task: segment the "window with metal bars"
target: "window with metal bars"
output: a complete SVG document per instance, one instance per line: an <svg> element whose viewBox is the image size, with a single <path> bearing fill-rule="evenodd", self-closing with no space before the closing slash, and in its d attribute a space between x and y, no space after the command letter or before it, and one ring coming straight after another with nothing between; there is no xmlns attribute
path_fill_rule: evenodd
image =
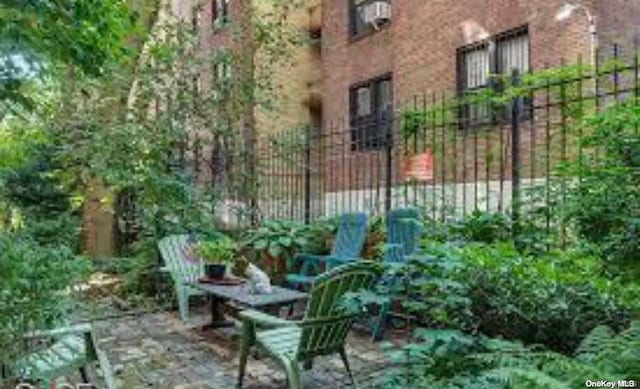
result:
<svg viewBox="0 0 640 389"><path fill-rule="evenodd" d="M217 101L222 101L228 98L230 91L231 84L230 83L232 75L231 63L227 53L220 57L218 61L213 64L213 70L212 79L213 83L212 88L212 97Z"/></svg>
<svg viewBox="0 0 640 389"><path fill-rule="evenodd" d="M191 17L191 22L192 32L197 35L198 32L199 16L200 11L198 7L194 7L192 8Z"/></svg>
<svg viewBox="0 0 640 389"><path fill-rule="evenodd" d="M211 9L212 9L211 13L212 17L211 22L213 28L221 27L229 21L229 0L211 0Z"/></svg>
<svg viewBox="0 0 640 389"><path fill-rule="evenodd" d="M527 27L522 27L495 36L481 42L458 49L458 86L459 96L468 100L461 106L459 114L462 127L484 124L494 124L510 120L512 113L510 107L504 106L496 107L485 101L473 101L474 95L481 95L490 88L498 92L503 89L502 77L493 76L510 76L515 70L520 74L527 74L531 69L530 62L529 39ZM532 99L526 96L523 100L521 119L525 120L531 117ZM483 100L479 96L478 100Z"/></svg>
<svg viewBox="0 0 640 389"><path fill-rule="evenodd" d="M350 123L351 149L361 151L380 149L385 145L391 133L393 118L393 97L392 76L388 74L355 85L350 88Z"/></svg>

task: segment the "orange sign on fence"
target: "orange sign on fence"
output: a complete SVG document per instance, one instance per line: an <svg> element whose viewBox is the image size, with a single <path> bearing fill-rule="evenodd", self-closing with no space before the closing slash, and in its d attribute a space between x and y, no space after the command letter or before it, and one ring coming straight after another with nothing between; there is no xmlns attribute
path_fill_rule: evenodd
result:
<svg viewBox="0 0 640 389"><path fill-rule="evenodd" d="M429 152L419 154L407 156L406 155L405 160L404 177L405 181L430 181L434 179L434 161L433 154Z"/></svg>

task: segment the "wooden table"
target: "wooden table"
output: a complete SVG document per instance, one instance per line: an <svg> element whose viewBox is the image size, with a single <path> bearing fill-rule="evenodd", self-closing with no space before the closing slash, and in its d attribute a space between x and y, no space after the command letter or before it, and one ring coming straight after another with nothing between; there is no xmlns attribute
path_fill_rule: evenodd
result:
<svg viewBox="0 0 640 389"><path fill-rule="evenodd" d="M204 328L218 328L231 326L234 324L226 320L222 311L222 305L226 302L233 302L244 308L254 309L271 313L283 306L295 304L297 302L307 300L307 294L299 291L275 286L272 286L272 293L268 294L255 294L251 293L249 283L247 282L237 285L227 285L211 283L195 282L191 282L189 285L206 293L211 298L211 323Z"/></svg>

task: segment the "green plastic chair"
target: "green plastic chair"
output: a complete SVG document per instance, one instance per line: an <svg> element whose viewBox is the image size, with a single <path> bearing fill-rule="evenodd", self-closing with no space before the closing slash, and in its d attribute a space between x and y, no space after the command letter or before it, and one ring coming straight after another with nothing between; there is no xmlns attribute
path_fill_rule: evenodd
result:
<svg viewBox="0 0 640 389"><path fill-rule="evenodd" d="M294 259L295 267L299 267L299 273L288 273L285 279L287 283L296 287L301 287L307 290L321 272L322 274L323 269L329 270L335 267L358 259L361 255L366 237L367 233L367 215L362 213L349 213L341 215L337 234L331 255L326 256L322 256L307 254L298 254Z"/></svg>
<svg viewBox="0 0 640 389"><path fill-rule="evenodd" d="M408 257L416 252L418 248L423 229L421 218L421 212L416 208L400 208L389 211L386 222L387 226L387 246L386 244L383 260L385 265L395 267L404 265ZM373 337L376 341L382 339L390 317L389 313L391 309L389 302L381 306L377 321L374 326ZM388 279L384 282L395 282L395 279Z"/></svg>
<svg viewBox="0 0 640 389"><path fill-rule="evenodd" d="M107 389L115 389L115 384L111 366L105 354L98 349L93 334L91 326L87 324L82 324L31 333L25 336L26 340L49 340L51 344L33 352L18 360L5 370L8 376L30 381L40 381L40 388L55 388L55 379L79 372L84 384L89 382L86 366L91 363L98 362L103 373L104 381Z"/></svg>
<svg viewBox="0 0 640 389"><path fill-rule="evenodd" d="M242 332L238 384L238 388L242 388L248 355L252 346L257 345L272 358L285 370L289 389L301 389L300 364L310 368L314 357L335 354L340 355L352 383L353 378L345 350L345 339L356 316L346 311L341 304L341 298L347 293L371 289L382 272L380 265L369 261L357 261L337 267L319 276L313 285L304 318L300 321L290 321L251 310L239 312L242 323Z"/></svg>
<svg viewBox="0 0 640 389"><path fill-rule="evenodd" d="M189 298L193 296L204 296L205 293L188 285L187 283L196 281L203 273L203 265L198 261L190 260L187 255L186 250L194 239L188 235L172 235L159 240L158 247L165 264L161 270L170 273L176 291L181 321L188 322L189 306Z"/></svg>

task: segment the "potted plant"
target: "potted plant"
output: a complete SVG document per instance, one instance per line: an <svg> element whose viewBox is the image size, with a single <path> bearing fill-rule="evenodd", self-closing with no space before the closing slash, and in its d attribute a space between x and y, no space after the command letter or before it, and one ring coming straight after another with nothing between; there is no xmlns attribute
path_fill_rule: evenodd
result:
<svg viewBox="0 0 640 389"><path fill-rule="evenodd" d="M207 277L214 279L219 279L224 277L226 271L227 265L232 264L238 251L238 246L234 241L226 237L224 237L219 239L211 241L205 241L197 244L194 250L194 254L201 259L202 259L205 265L205 273Z"/></svg>

